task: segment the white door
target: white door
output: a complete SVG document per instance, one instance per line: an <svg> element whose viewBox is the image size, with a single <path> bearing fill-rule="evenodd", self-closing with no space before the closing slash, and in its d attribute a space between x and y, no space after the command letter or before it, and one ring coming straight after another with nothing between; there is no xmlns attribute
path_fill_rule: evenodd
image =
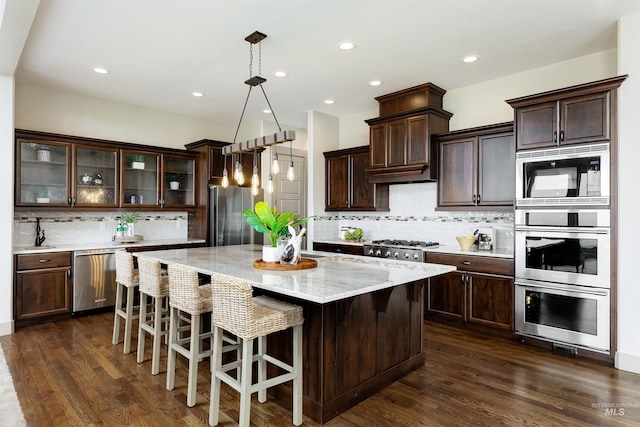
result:
<svg viewBox="0 0 640 427"><path fill-rule="evenodd" d="M289 165L290 156L279 153L280 173L274 177L275 190L273 195L276 207L282 212L290 211L302 218L306 217L306 161L305 157L294 155L292 156L295 172L295 178L292 182L287 179L287 172ZM306 249L306 235L302 246Z"/></svg>

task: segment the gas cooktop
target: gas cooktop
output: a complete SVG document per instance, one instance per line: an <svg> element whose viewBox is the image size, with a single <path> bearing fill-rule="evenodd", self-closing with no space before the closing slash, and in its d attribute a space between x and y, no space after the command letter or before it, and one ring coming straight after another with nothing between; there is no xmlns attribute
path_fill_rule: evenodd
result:
<svg viewBox="0 0 640 427"><path fill-rule="evenodd" d="M372 240L371 244L374 245L381 246L400 247L417 248L432 247L439 246L439 242L432 242L422 241L408 240L386 239L381 240Z"/></svg>
<svg viewBox="0 0 640 427"><path fill-rule="evenodd" d="M364 245L364 254L368 256L384 258L392 258L417 262L424 262L424 256L423 249L429 247L435 247L440 245L436 242L432 242L408 240L385 239L383 240L374 240L368 245Z"/></svg>

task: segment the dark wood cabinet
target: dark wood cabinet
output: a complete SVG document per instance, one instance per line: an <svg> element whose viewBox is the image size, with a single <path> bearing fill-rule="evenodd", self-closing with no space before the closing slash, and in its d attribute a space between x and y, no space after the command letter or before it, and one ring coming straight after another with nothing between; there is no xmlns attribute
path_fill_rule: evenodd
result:
<svg viewBox="0 0 640 427"><path fill-rule="evenodd" d="M601 142L610 142L613 138L611 124L615 122L616 90L627 76L622 76L514 99L506 100L515 110L516 145L518 150L534 149L573 144L579 144Z"/></svg>
<svg viewBox="0 0 640 427"><path fill-rule="evenodd" d="M371 182L385 183L430 181L437 179L437 167L435 163L437 158L431 145L431 136L438 133L446 132L451 114L442 109L442 97L446 91L430 83L389 94L376 98L380 105L380 117L365 121L370 127L370 149L369 170Z"/></svg>
<svg viewBox="0 0 640 427"><path fill-rule="evenodd" d="M151 209L164 208L186 210L196 207L195 185L196 169L195 164L196 154L179 150L119 142L25 130L16 130L16 154L15 205L17 209L26 207L44 210L94 210L98 208L107 209ZM172 188L170 182L178 175L179 188Z"/></svg>
<svg viewBox="0 0 640 427"><path fill-rule="evenodd" d="M71 282L70 278L71 272L71 252L58 252L21 255L17 255L15 259L16 267L14 297L14 320L17 328L37 323L69 317L71 313Z"/></svg>
<svg viewBox="0 0 640 427"><path fill-rule="evenodd" d="M325 190L326 194L325 203L325 210L330 211L385 211L389 210L388 201L388 185L371 183L366 170L369 164L369 147L364 146L347 149L325 152Z"/></svg>
<svg viewBox="0 0 640 427"><path fill-rule="evenodd" d="M444 209L457 208L512 207L515 191L515 146L513 130L513 121L499 124L445 133L437 136L436 141L439 155L438 166L439 171L438 184L438 207Z"/></svg>
<svg viewBox="0 0 640 427"><path fill-rule="evenodd" d="M513 259L495 258L481 256L434 253L428 252L427 257L427 262L455 265L459 270L429 279L425 301L425 318L432 319L447 319L459 324L469 324L483 325L498 329L511 330L513 323Z"/></svg>

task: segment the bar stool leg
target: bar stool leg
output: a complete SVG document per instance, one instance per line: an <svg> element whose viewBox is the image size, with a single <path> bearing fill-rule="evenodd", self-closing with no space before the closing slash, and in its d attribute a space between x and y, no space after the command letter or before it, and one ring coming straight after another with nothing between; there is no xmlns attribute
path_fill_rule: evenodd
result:
<svg viewBox="0 0 640 427"><path fill-rule="evenodd" d="M132 330L133 318L134 294L135 287L128 287L127 290L127 296L125 325L124 348L123 350L124 354L130 353L130 344Z"/></svg>
<svg viewBox="0 0 640 427"><path fill-rule="evenodd" d="M144 360L144 358L145 329L143 329L143 325L146 321L147 315L147 305L142 301L146 302L147 295L141 292L140 295L140 301L139 324L138 333L137 356L137 363L142 363Z"/></svg>
<svg viewBox="0 0 640 427"><path fill-rule="evenodd" d="M168 350L167 371L166 390L174 390L176 355L176 350L172 348L177 337L179 314L178 309L174 307L170 307L170 315L169 338Z"/></svg>
<svg viewBox="0 0 640 427"><path fill-rule="evenodd" d="M191 330L189 354L188 392L187 393L187 405L192 408L196 402L197 381L198 367L198 357L200 346L200 315L192 315L191 320Z"/></svg>
<svg viewBox="0 0 640 427"><path fill-rule="evenodd" d="M295 373L295 377L293 381L293 424L297 426L302 425L302 418L303 406L302 397L303 389L302 391L303 374L302 363L303 365L302 353L303 347L302 343L303 325L298 325L293 327L293 370Z"/></svg>
<svg viewBox="0 0 640 427"><path fill-rule="evenodd" d="M213 350L211 364L213 367L211 371L212 378L211 383L210 410L209 419L209 425L214 426L218 425L219 419L220 391L221 393L221 380L216 376L216 372L221 370L222 362L223 331L220 327L213 326L213 343L212 341ZM240 378L240 370L238 369L238 374L237 378Z"/></svg>
<svg viewBox="0 0 640 427"><path fill-rule="evenodd" d="M253 339L248 339L250 340L243 339L243 349L242 368L240 390L240 404L239 427L249 427L250 421L251 393L251 385L253 350Z"/></svg>
<svg viewBox="0 0 640 427"><path fill-rule="evenodd" d="M153 297L154 311L154 332L152 350L152 367L151 371L152 375L157 375L159 372L159 364L162 333L163 324L162 319L162 305L164 298L162 297Z"/></svg>
<svg viewBox="0 0 640 427"><path fill-rule="evenodd" d="M120 324L120 319L119 310L121 310L123 298L123 287L120 283L116 283L116 297L115 306L114 325L112 341L112 345L117 345L119 336Z"/></svg>
<svg viewBox="0 0 640 427"><path fill-rule="evenodd" d="M264 359L264 355L266 354L267 342L267 336L258 337L258 383L263 383L266 379L266 362ZM266 402L267 398L267 392L266 388L260 388L258 391L258 402L262 403Z"/></svg>

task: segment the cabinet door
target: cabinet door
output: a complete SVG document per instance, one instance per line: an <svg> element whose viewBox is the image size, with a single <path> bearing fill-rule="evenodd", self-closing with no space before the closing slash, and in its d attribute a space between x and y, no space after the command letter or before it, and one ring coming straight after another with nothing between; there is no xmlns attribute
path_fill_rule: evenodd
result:
<svg viewBox="0 0 640 427"><path fill-rule="evenodd" d="M119 206L118 191L118 150L76 145L74 149L74 166L73 170L74 182L74 195L73 204L80 207L95 206L114 208Z"/></svg>
<svg viewBox="0 0 640 427"><path fill-rule="evenodd" d="M515 190L515 144L512 133L480 136L478 139L479 166L478 173L478 189L477 198L478 205L487 206L513 205Z"/></svg>
<svg viewBox="0 0 640 427"><path fill-rule="evenodd" d="M164 207L191 207L195 206L194 187L195 189L195 160L192 156L163 155L163 167L162 192L161 205Z"/></svg>
<svg viewBox="0 0 640 427"><path fill-rule="evenodd" d="M387 124L388 128L387 155L387 166L391 167L398 166L402 166L406 165L407 157L406 150L407 152L407 120L405 119L392 121Z"/></svg>
<svg viewBox="0 0 640 427"><path fill-rule="evenodd" d="M351 187L350 208L355 209L375 209L375 184L373 184L368 181L368 177L365 171L368 167L369 157L369 152L365 152L361 153L350 155L351 171L350 181L351 183Z"/></svg>
<svg viewBox="0 0 640 427"><path fill-rule="evenodd" d="M513 289L514 284L512 279L508 277L481 275L472 273L468 273L468 281L469 285L468 292L469 309L468 318L469 322L483 323L488 325L505 329L511 329L512 325Z"/></svg>
<svg viewBox="0 0 640 427"><path fill-rule="evenodd" d="M388 129L386 124L378 124L370 127L370 168L384 168L387 164L387 133Z"/></svg>
<svg viewBox="0 0 640 427"><path fill-rule="evenodd" d="M447 274L430 278L427 289L426 308L427 313L433 313L444 314L458 318L463 318L465 309L464 304L465 275L464 272L452 272Z"/></svg>
<svg viewBox="0 0 640 427"><path fill-rule="evenodd" d="M411 353L411 313L410 306L412 299L412 288L411 284L390 288L377 292L378 297L377 346L377 372L381 373L403 361L409 358Z"/></svg>
<svg viewBox="0 0 640 427"><path fill-rule="evenodd" d="M477 151L476 137L457 140L445 141L440 143L440 149L438 190L439 206L474 206L475 202L477 169Z"/></svg>
<svg viewBox="0 0 640 427"><path fill-rule="evenodd" d="M17 322L31 319L47 317L71 312L71 288L69 278L70 268L64 268L37 270L16 273L15 306L15 318Z"/></svg>
<svg viewBox="0 0 640 427"><path fill-rule="evenodd" d="M63 206L68 207L71 201L70 172L70 161L71 153L70 144L54 142L36 142L28 140L19 140L16 154L16 172L15 205L20 206L32 206L45 207L52 206L59 207Z"/></svg>
<svg viewBox="0 0 640 427"><path fill-rule="evenodd" d="M336 157L326 158L326 210L343 210L349 208L349 162L350 160L348 155L345 155Z"/></svg>
<svg viewBox="0 0 640 427"><path fill-rule="evenodd" d="M610 109L609 92L603 92L594 94L571 98L560 101L560 135L559 139L560 145L610 141Z"/></svg>
<svg viewBox="0 0 640 427"><path fill-rule="evenodd" d="M121 188L121 207L147 207L159 205L159 191L160 181L159 177L160 163L160 154L148 152L143 152L126 150L122 150L122 180L123 184Z"/></svg>
<svg viewBox="0 0 640 427"><path fill-rule="evenodd" d="M549 147L556 146L558 138L558 105L556 101L553 101L515 109L517 135L517 150Z"/></svg>
<svg viewBox="0 0 640 427"><path fill-rule="evenodd" d="M429 156L428 117L427 115L422 115L420 116L412 117L407 119L407 164L428 164L430 160Z"/></svg>

